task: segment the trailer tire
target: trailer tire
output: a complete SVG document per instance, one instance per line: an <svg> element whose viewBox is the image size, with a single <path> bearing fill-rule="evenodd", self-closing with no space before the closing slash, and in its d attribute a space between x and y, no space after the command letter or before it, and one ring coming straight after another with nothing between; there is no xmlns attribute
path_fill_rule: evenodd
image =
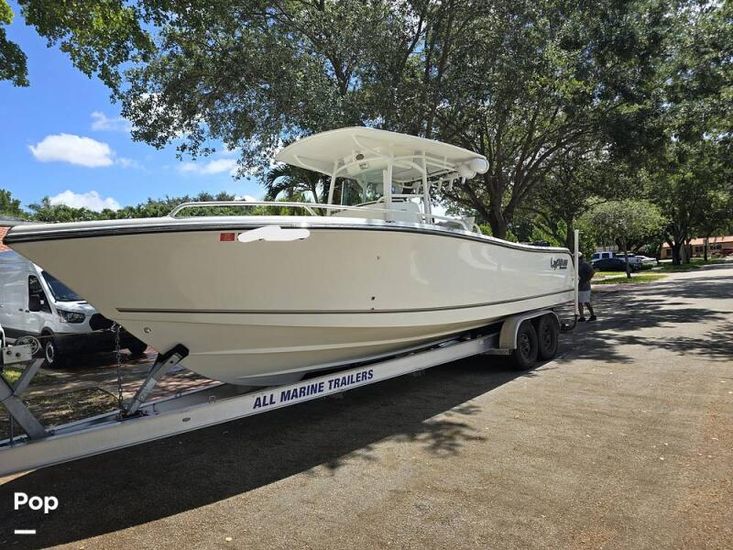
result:
<svg viewBox="0 0 733 550"><path fill-rule="evenodd" d="M536 365L538 354L538 338L536 329L530 320L525 320L520 325L517 332L516 347L512 353L512 362L514 367L519 370L525 370L531 368Z"/></svg>
<svg viewBox="0 0 733 550"><path fill-rule="evenodd" d="M560 327L557 318L552 314L548 314L543 316L539 319L537 328L538 338L538 355L540 360L549 360L555 357L557 353L559 345L559 339Z"/></svg>

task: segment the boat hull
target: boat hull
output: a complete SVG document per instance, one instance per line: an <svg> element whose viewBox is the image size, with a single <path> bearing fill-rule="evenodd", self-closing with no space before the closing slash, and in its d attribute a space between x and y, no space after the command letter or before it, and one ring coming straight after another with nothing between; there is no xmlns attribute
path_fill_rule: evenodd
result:
<svg viewBox="0 0 733 550"><path fill-rule="evenodd" d="M94 229L63 234L46 232L34 238L28 228L15 239L6 239L11 246L73 288L104 314L161 352L183 343L190 352L183 365L212 379L238 384L261 385L297 379L308 371L384 356L481 326L519 312L555 306L573 300L573 269L568 250L514 246L468 233L396 225L326 220L322 223L289 219L288 224L309 230L306 238L290 241L257 240L241 243L236 237L264 225L251 217L216 225L186 225L146 230L144 224L129 225L135 230L104 231L104 226L85 225Z"/></svg>

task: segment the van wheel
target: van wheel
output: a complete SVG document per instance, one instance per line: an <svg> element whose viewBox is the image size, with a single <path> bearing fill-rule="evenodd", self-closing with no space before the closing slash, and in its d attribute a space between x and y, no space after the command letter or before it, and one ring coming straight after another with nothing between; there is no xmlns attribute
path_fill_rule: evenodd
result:
<svg viewBox="0 0 733 550"><path fill-rule="evenodd" d="M559 335L560 329L558 321L555 315L547 314L539 319L537 330L538 336L538 355L541 360L548 360L554 358L557 353L559 345Z"/></svg>
<svg viewBox="0 0 733 550"><path fill-rule="evenodd" d="M525 370L531 368L536 364L538 355L538 336L534 326L530 320L526 320L520 324L517 335L516 349L512 353L512 362L514 367L519 370Z"/></svg>
<svg viewBox="0 0 733 550"><path fill-rule="evenodd" d="M60 353L57 345L53 336L49 334L45 334L43 346L45 361L45 366L49 368L61 368L64 364L64 358Z"/></svg>

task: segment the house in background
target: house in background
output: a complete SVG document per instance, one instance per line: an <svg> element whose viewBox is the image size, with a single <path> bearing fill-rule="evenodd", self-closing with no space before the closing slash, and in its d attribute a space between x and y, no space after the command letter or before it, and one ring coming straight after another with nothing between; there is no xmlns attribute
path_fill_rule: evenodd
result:
<svg viewBox="0 0 733 550"><path fill-rule="evenodd" d="M11 249L2 243L2 238L3 240L10 227L4 226L0 226L0 252L4 252Z"/></svg>
<svg viewBox="0 0 733 550"><path fill-rule="evenodd" d="M722 256L733 255L733 235L731 236L717 236L708 238L708 252L709 256ZM705 238L695 238L690 241L688 249L690 253L690 257L702 257L704 253ZM668 244L664 243L662 246L660 255L661 259L667 259L672 258L672 251Z"/></svg>
<svg viewBox="0 0 733 550"><path fill-rule="evenodd" d="M0 253L11 249L3 244L2 241L7 233L13 226L30 222L13 217L0 215Z"/></svg>

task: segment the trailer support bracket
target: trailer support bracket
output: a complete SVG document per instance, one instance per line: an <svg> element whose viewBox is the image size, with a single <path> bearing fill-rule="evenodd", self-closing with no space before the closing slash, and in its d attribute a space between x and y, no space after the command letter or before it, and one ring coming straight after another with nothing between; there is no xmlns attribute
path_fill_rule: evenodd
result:
<svg viewBox="0 0 733 550"><path fill-rule="evenodd" d="M42 365L44 361L43 359L37 359L23 371L22 375L15 385L11 385L4 377L0 376L0 401L12 417L26 433L30 439L40 439L49 435L47 431L22 400L20 396L25 390Z"/></svg>
<svg viewBox="0 0 733 550"><path fill-rule="evenodd" d="M188 349L180 343L164 354L160 354L151 368L146 378L139 388L128 406L122 412L122 417L125 418L135 416L157 384L165 375L171 369L180 363L189 353Z"/></svg>

